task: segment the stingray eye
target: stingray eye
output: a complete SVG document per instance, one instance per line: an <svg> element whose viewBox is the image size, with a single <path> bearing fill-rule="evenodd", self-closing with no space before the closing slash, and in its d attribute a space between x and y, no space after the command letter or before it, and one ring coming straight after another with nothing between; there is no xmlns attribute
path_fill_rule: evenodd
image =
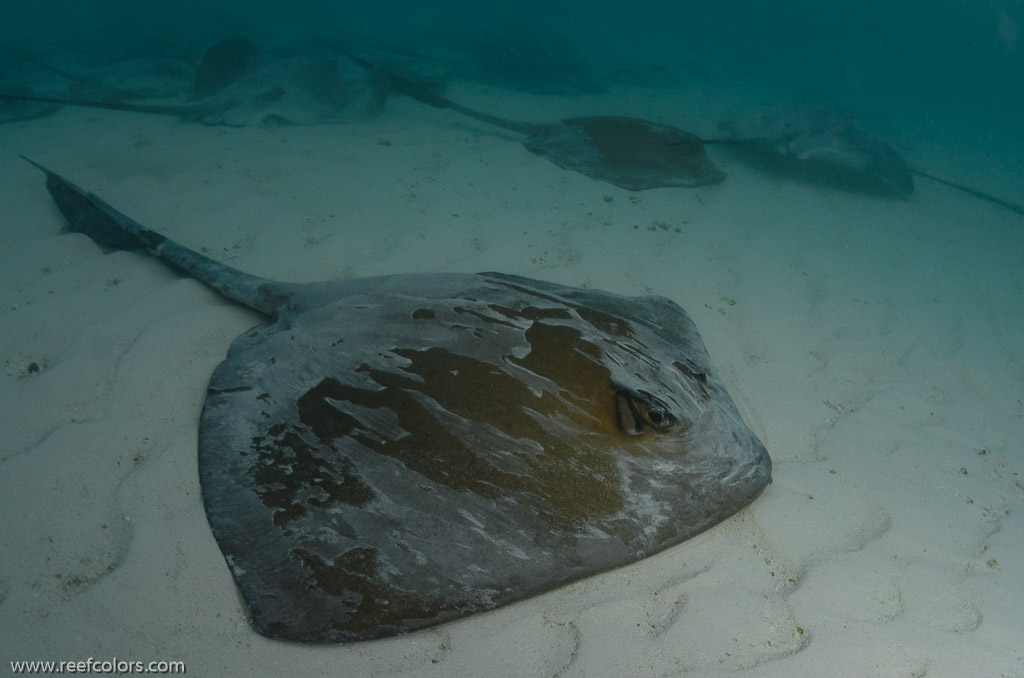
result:
<svg viewBox="0 0 1024 678"><path fill-rule="evenodd" d="M663 402L651 394L645 391L639 391L635 394L634 401L635 405L645 426L658 433L663 433L672 430L679 423L677 419Z"/></svg>
<svg viewBox="0 0 1024 678"><path fill-rule="evenodd" d="M658 409L650 409L646 411L645 420L654 427L658 428L666 426L671 426L672 420L672 415L666 411Z"/></svg>
<svg viewBox="0 0 1024 678"><path fill-rule="evenodd" d="M642 435L647 429L659 433L665 433L675 428L678 423L678 419L662 401L646 391L621 389L616 392L615 398L617 422L621 430L628 435Z"/></svg>

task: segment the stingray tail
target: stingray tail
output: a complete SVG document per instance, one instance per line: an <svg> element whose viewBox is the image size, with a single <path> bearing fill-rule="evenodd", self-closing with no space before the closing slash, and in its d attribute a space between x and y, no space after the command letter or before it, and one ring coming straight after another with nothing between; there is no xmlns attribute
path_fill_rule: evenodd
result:
<svg viewBox="0 0 1024 678"><path fill-rule="evenodd" d="M180 116L187 113L184 106L166 106L154 104L136 104L128 102L100 101L93 101L54 97L31 94L0 93L0 100L26 101L100 109L142 113L167 116Z"/></svg>
<svg viewBox="0 0 1024 678"><path fill-rule="evenodd" d="M178 244L159 233L145 227L120 212L95 195L84 190L31 159L21 156L25 160L45 173L47 178L46 186L55 203L68 221L70 230L86 235L103 248L114 250L147 250L177 270L204 283L226 298L273 317L288 300L287 287L234 269Z"/></svg>
<svg viewBox="0 0 1024 678"><path fill-rule="evenodd" d="M1018 214L1024 215L1024 206L995 196L964 185L958 184L925 172L917 170L911 170L913 173L937 182L965 193L972 196L991 203Z"/></svg>
<svg viewBox="0 0 1024 678"><path fill-rule="evenodd" d="M430 90L423 85L372 62L360 58L346 52L347 56L360 66L370 72L381 76L393 90L423 103L434 107L451 109L477 120L505 129L532 135L540 133L542 126L537 124L510 120L473 110L448 99Z"/></svg>

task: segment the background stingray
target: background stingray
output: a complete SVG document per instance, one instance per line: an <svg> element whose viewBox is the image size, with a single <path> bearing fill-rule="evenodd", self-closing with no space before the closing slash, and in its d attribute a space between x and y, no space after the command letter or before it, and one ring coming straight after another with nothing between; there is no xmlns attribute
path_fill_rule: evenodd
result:
<svg viewBox="0 0 1024 678"><path fill-rule="evenodd" d="M127 50L111 46L109 51L77 49L73 46L7 45L0 46L0 92L14 96L29 95L88 101L111 102L127 100L170 98L192 93L197 63L185 56L174 56L155 45L149 45L147 50Z"/></svg>
<svg viewBox="0 0 1024 678"><path fill-rule="evenodd" d="M175 116L212 125L245 126L256 124L314 124L374 116L382 109L386 93L377 77L344 58L340 60L319 60L301 56L280 59L244 38L229 38L216 44L205 53L196 70L193 90L186 101L143 102L126 100L122 94L111 90L107 96L91 98L70 94L54 95L13 91L10 87L0 94L0 99L40 102Z"/></svg>
<svg viewBox="0 0 1024 678"><path fill-rule="evenodd" d="M725 175L709 158L704 148L705 141L692 134L673 127L635 118L612 116L597 116L574 118L552 123L534 123L514 121L472 110L441 96L406 77L354 56L349 56L371 73L380 74L394 90L432 106L450 109L489 124L529 135L522 143L528 150L564 168L635 191L668 186L690 187L718 183L725 179Z"/></svg>
<svg viewBox="0 0 1024 678"><path fill-rule="evenodd" d="M855 126L849 119L827 112L811 111L785 116L764 116L746 122L725 121L719 126L736 138L759 139L760 143L738 146L736 150L740 156L761 168L808 180L867 192L906 197L914 191L911 169L897 152L879 139Z"/></svg>
<svg viewBox="0 0 1024 678"><path fill-rule="evenodd" d="M59 108L59 104L22 98L18 95L31 96L31 92L26 89L12 86L9 93L17 97L8 99L0 98L0 124L20 120L27 120L44 117L52 114Z"/></svg>
<svg viewBox="0 0 1024 678"><path fill-rule="evenodd" d="M230 298L268 316L268 321L238 337L211 378L199 425L199 467L203 498L212 530L248 607L254 629L270 637L309 642L357 641L409 631L508 603L660 551L720 522L752 501L770 480L771 461L716 377L696 328L683 310L663 297L625 297L500 274L442 274L401 275L314 284L277 283L231 269L150 231L45 168L49 191L72 227L108 249L144 249Z"/></svg>
<svg viewBox="0 0 1024 678"><path fill-rule="evenodd" d="M809 181L874 193L899 197L909 196L914 190L913 175L925 177L1022 215L1024 207L989 194L912 168L897 151L880 139L860 128L848 117L828 110L808 110L779 115L764 116L742 122L730 121L721 123L720 127L746 143L735 145L737 155L762 169Z"/></svg>

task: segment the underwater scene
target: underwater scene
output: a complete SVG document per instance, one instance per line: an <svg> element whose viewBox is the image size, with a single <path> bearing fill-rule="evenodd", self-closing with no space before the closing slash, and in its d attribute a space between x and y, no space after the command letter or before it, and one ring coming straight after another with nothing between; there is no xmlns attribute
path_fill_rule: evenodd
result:
<svg viewBox="0 0 1024 678"><path fill-rule="evenodd" d="M167 673L320 676L786 676L1024 676L1024 144L1024 5L1019 0L910 2L513 2L181 2L166 6L58 0L5 6L0 32L0 429L0 662L13 673Z"/></svg>

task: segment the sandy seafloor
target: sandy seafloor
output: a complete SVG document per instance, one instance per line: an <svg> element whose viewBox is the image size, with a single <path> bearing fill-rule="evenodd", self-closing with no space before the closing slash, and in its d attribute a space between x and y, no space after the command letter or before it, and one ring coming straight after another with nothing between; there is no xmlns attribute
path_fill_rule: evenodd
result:
<svg viewBox="0 0 1024 678"><path fill-rule="evenodd" d="M714 148L709 151L730 176L721 186L630 192L558 168L514 143L515 136L398 98L379 119L363 123L285 128L221 128L159 117L67 108L50 117L0 128L0 327L2 460L0 464L0 660L79 659L181 660L191 675L388 676L1024 676L1024 218L923 180L908 201L884 199L766 176ZM196 428L207 379L234 337L260 320L139 253L103 253L83 235L65 234L40 173L17 157L22 153L50 166L156 230L249 272L283 280L310 281L400 272L497 270L621 293L665 295L691 313L731 394L774 459L774 482L753 505L725 523L656 557L502 609L399 638L340 646L306 646L267 640L250 630L232 580L205 519L196 472ZM743 102L696 91L625 91L590 97L540 97L456 83L452 98L524 119L610 112L657 119L703 135ZM1020 201L1021 153L978 131L897 118L887 137L918 166Z"/></svg>

